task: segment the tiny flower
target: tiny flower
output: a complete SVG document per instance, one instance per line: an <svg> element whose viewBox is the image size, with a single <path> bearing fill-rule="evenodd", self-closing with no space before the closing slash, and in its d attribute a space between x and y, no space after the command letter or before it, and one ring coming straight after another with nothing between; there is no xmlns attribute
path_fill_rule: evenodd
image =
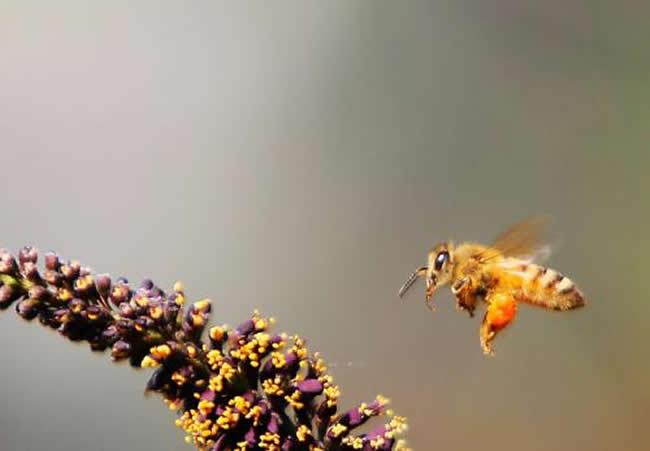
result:
<svg viewBox="0 0 650 451"><path fill-rule="evenodd" d="M13 302L19 298L20 294L19 287L17 287L15 283L13 283L11 279L8 278L4 280L2 285L0 285L0 310L9 307Z"/></svg>
<svg viewBox="0 0 650 451"><path fill-rule="evenodd" d="M5 249L0 249L0 274L6 274L10 275L15 274L17 269L17 265L15 260L11 253Z"/></svg>
<svg viewBox="0 0 650 451"><path fill-rule="evenodd" d="M38 315L39 311L40 301L37 299L30 298L21 300L16 306L16 310L19 315L23 318L27 320L33 319Z"/></svg>
<svg viewBox="0 0 650 451"><path fill-rule="evenodd" d="M113 345L111 355L114 360L121 360L126 358L130 355L132 347L127 341L119 340Z"/></svg>
<svg viewBox="0 0 650 451"><path fill-rule="evenodd" d="M18 258L19 263L22 267L26 263L37 263L38 254L37 249L31 246L25 246L19 251Z"/></svg>
<svg viewBox="0 0 650 451"><path fill-rule="evenodd" d="M67 263L69 264L65 264L60 267L60 270L64 277L70 281L72 281L78 277L80 273L81 267L80 262L76 261L71 261Z"/></svg>
<svg viewBox="0 0 650 451"><path fill-rule="evenodd" d="M299 391L305 396L309 397L313 397L321 394L323 390L323 384L317 379L308 379L298 382L297 387L298 391Z"/></svg>
<svg viewBox="0 0 650 451"><path fill-rule="evenodd" d="M56 253L52 252L49 252L45 254L44 259L44 264L46 269L50 271L57 271L59 268L61 264L59 258Z"/></svg>

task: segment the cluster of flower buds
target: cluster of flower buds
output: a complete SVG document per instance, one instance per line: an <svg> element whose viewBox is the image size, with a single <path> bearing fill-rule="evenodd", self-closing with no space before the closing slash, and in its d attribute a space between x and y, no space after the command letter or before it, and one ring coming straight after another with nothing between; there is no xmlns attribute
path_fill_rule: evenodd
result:
<svg viewBox="0 0 650 451"><path fill-rule="evenodd" d="M26 320L38 319L42 324L55 329L71 340L88 342L92 350L102 351L110 347L113 360L129 359L132 366L155 369L147 385L147 391L161 393L169 407L180 414L176 424L187 433L186 440L201 450L241 451L262 449L280 451L371 450L405 450L405 443L397 438L406 428L405 420L386 408L387 401L383 396L342 413L338 411L339 391L319 354L310 354L301 338L268 332L274 320L262 317L257 313L234 329L223 326L212 326L202 340L211 309L210 300L201 300L184 309L185 297L182 284L178 281L169 295L148 279L134 290L124 278L113 280L106 274L96 275L75 261L64 262L54 253L45 254L43 274L37 267L37 251L31 247L25 247L19 252L17 261L7 250L0 250L0 308L4 309L16 302L16 312ZM355 433L356 429L378 415L385 418L384 424L368 433Z"/></svg>

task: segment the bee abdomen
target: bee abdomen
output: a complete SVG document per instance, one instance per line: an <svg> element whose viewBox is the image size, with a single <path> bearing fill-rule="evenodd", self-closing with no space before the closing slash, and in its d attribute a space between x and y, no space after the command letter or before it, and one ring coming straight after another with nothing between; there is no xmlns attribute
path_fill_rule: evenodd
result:
<svg viewBox="0 0 650 451"><path fill-rule="evenodd" d="M530 264L525 266L524 277L530 283L524 283L524 301L550 309L562 311L578 308L584 306L585 302L584 296L573 281L555 270L537 265Z"/></svg>

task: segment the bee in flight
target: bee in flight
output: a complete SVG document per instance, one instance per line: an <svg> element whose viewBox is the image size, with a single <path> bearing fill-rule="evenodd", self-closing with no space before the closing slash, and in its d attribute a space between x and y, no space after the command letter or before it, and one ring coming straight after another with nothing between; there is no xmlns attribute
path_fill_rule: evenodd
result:
<svg viewBox="0 0 650 451"><path fill-rule="evenodd" d="M555 270L533 263L547 248L540 243L545 222L540 218L536 217L527 219L507 229L489 246L467 242L455 246L451 241L438 244L428 254L427 265L417 268L406 281L398 292L400 299L419 278L424 277L426 284L426 304L433 311L432 297L437 288L449 284L456 299L458 309L469 313L472 318L477 305L482 300L487 306L480 328L480 341L484 354L493 356L492 342L498 333L507 327L514 319L520 302L542 307L549 310L562 311L571 310L584 306L586 302L584 295L571 280Z"/></svg>

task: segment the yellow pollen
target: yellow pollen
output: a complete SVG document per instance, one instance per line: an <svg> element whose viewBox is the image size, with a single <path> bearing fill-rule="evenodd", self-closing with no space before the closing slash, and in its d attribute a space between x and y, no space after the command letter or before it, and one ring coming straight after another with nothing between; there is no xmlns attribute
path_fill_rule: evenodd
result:
<svg viewBox="0 0 650 451"><path fill-rule="evenodd" d="M184 385L187 381L187 380L184 376L177 372L174 372L172 375L171 379L179 386L180 386Z"/></svg>
<svg viewBox="0 0 650 451"><path fill-rule="evenodd" d="M65 288L60 288L57 292L57 299L63 302L66 302L72 299L72 295L71 291Z"/></svg>
<svg viewBox="0 0 650 451"><path fill-rule="evenodd" d="M159 306L155 306L150 309L150 316L155 320L157 320L161 318L163 314L163 311L161 307Z"/></svg>
<svg viewBox="0 0 650 451"><path fill-rule="evenodd" d="M148 355L143 358L143 359L141 363L141 367L144 368L155 368L161 366L160 362L157 361L152 358Z"/></svg>
<svg viewBox="0 0 650 451"><path fill-rule="evenodd" d="M175 300L175 304L180 307L184 305L185 301L185 297L181 294L180 293L176 296Z"/></svg>
<svg viewBox="0 0 650 451"><path fill-rule="evenodd" d="M341 424L334 424L330 429L330 433L336 438L338 437L347 430L347 427Z"/></svg>
<svg viewBox="0 0 650 451"><path fill-rule="evenodd" d="M208 299L204 299L200 301L199 301L194 304L194 307L199 310L203 310L207 309L210 305L210 300Z"/></svg>
<svg viewBox="0 0 650 451"><path fill-rule="evenodd" d="M163 360L168 357L171 353L171 349L168 345L165 344L157 346L151 348L150 351L151 355L155 358L159 360Z"/></svg>
<svg viewBox="0 0 650 451"><path fill-rule="evenodd" d="M192 321L192 325L197 328L202 326L205 324L205 320L203 316L204 315L192 313L191 316Z"/></svg>
<svg viewBox="0 0 650 451"><path fill-rule="evenodd" d="M301 409L304 407L304 403L303 403L299 401L300 397L300 391L296 390L291 396L285 396L285 400L291 404L295 409Z"/></svg>
<svg viewBox="0 0 650 451"><path fill-rule="evenodd" d="M244 414L248 413L250 407L250 403L246 399L241 396L236 396L236 397L230 400L229 402L229 406L235 407L237 410Z"/></svg>
<svg viewBox="0 0 650 451"><path fill-rule="evenodd" d="M304 425L300 425L296 432L296 436L300 442L302 442L306 441L309 436L311 435L311 431L308 427Z"/></svg>
<svg viewBox="0 0 650 451"><path fill-rule="evenodd" d="M218 326L217 326L210 328L209 334L210 338L214 341L218 342L222 340L225 332L223 328Z"/></svg>
<svg viewBox="0 0 650 451"><path fill-rule="evenodd" d="M272 360L272 364L273 364L275 368L282 368L285 364L286 362L285 355L281 353L277 352L273 352L271 355Z"/></svg>
<svg viewBox="0 0 650 451"><path fill-rule="evenodd" d="M143 307L147 307L149 304L149 300L148 298L144 296L140 296L135 299L135 302L138 306Z"/></svg>
<svg viewBox="0 0 650 451"><path fill-rule="evenodd" d="M203 400L198 403L198 408L201 413L205 416L206 416L214 409L215 405L213 402Z"/></svg>

